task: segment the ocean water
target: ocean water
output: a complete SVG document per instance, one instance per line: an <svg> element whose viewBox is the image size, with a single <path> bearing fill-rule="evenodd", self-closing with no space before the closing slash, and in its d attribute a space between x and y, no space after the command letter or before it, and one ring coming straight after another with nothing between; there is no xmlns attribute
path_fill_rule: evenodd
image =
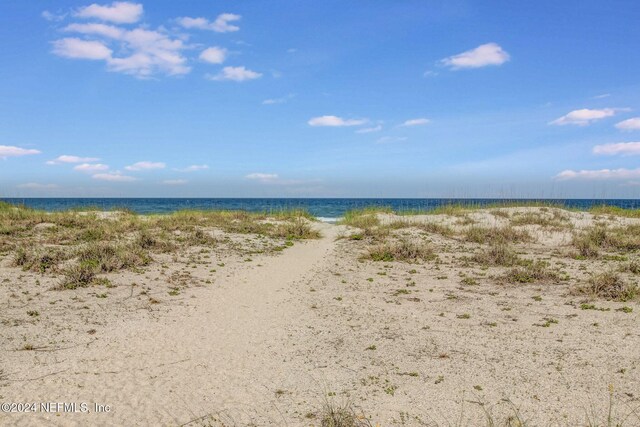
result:
<svg viewBox="0 0 640 427"><path fill-rule="evenodd" d="M296 208L305 209L312 215L322 220L332 221L342 216L348 210L367 207L389 207L395 211L416 210L428 210L444 205L461 203L483 206L503 202L545 202L557 204L572 208L585 209L603 204L625 208L640 208L640 199L440 199L406 199L384 198L379 199L361 198L200 198L0 198L1 200L48 211L57 211L75 208L90 207L106 210L125 208L141 214L160 213L168 213L185 209L209 209L242 210L258 212L268 212Z"/></svg>

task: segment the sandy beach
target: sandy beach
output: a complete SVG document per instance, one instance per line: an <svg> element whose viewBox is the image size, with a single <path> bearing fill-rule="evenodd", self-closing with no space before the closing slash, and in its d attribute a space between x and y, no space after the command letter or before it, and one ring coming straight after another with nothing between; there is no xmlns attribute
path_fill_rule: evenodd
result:
<svg viewBox="0 0 640 427"><path fill-rule="evenodd" d="M0 401L20 403L87 403L89 412L45 411L0 414L1 425L329 426L327 410L353 415L349 425L464 426L492 425L529 426L605 426L610 418L624 426L640 426L640 343L636 248L640 220L611 214L568 211L552 208L527 207L461 210L429 215L402 216L391 213L359 213L337 225L303 219L319 236L298 239L212 226L198 226L200 241L165 252L155 251L147 265L111 271L85 286L60 288L67 259L57 267L41 269L16 265L17 248L25 242L49 250L66 245L51 243L53 223L33 224L27 237L7 232L0 265ZM592 238L596 230L607 230L605 239ZM108 213L95 221L112 221Z"/></svg>

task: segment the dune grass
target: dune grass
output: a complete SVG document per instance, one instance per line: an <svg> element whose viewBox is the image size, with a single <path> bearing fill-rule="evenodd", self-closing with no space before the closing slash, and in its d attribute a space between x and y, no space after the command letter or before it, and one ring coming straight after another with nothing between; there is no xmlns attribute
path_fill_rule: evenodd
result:
<svg viewBox="0 0 640 427"><path fill-rule="evenodd" d="M573 294L582 295L595 299L600 298L608 300L624 302L637 299L640 295L640 288L637 284L627 281L614 271L606 271L593 276L584 284L578 286L573 289Z"/></svg>
<svg viewBox="0 0 640 427"><path fill-rule="evenodd" d="M129 211L115 211L107 213L93 210L77 209L51 213L11 204L0 202L0 233L2 245L1 250L13 251L12 264L22 269L42 273L53 272L63 274L61 289L89 286L97 280L96 275L121 270L135 270L153 262L153 253L168 253L196 246L215 247L220 243L210 231L215 229L234 234L250 234L289 241L300 239L313 239L321 236L311 225L310 214L299 210L273 212L272 214L241 211L208 211L186 210L164 215L138 215Z"/></svg>
<svg viewBox="0 0 640 427"><path fill-rule="evenodd" d="M538 260L521 263L521 265L509 269L506 273L501 276L503 282L514 284L539 283L548 283L558 281L561 279L559 274L556 271L550 270L548 262Z"/></svg>
<svg viewBox="0 0 640 427"><path fill-rule="evenodd" d="M595 225L584 229L573 236L572 244L578 252L578 257L589 258L595 258L599 256L601 250L628 252L640 249L640 225L635 224L619 227L608 227L604 225Z"/></svg>
<svg viewBox="0 0 640 427"><path fill-rule="evenodd" d="M496 244L492 244L489 248L485 249L480 252L475 254L471 257L472 261L476 262L483 265L494 266L514 266L522 263L515 253L510 247L503 243Z"/></svg>
<svg viewBox="0 0 640 427"><path fill-rule="evenodd" d="M370 247L366 253L365 258L375 261L381 261L390 262L394 261L411 262L417 262L430 260L436 257L432 248L426 242L418 242L406 239L400 239L398 240L388 240L376 245Z"/></svg>
<svg viewBox="0 0 640 427"><path fill-rule="evenodd" d="M510 226L502 227L493 227L471 226L464 232L464 239L469 242L484 244L501 244L527 242L533 240L532 236L525 230L520 230Z"/></svg>

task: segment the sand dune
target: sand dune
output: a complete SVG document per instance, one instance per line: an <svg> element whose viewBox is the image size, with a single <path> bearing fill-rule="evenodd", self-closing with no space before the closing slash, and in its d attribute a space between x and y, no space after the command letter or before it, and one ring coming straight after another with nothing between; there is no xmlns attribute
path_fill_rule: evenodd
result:
<svg viewBox="0 0 640 427"><path fill-rule="evenodd" d="M322 235L320 239L300 241L282 251L251 255L222 249L189 261L187 254L166 257L139 272L114 272L108 298L98 298L102 291L94 287L64 291L50 290L56 279L11 267L9 255L0 264L2 315L0 400L14 402L89 402L111 406L110 412L0 414L1 425L321 425L322 405L352 402L356 412L375 425L449 425L462 417L466 425L485 425L485 411L497 420L520 417L530 425L584 425L608 412L609 387L613 387L615 416L635 411L640 397L638 307L635 301L618 302L576 295L571 289L586 281L589 274L627 263L633 254L620 258L575 259L567 255L575 228L546 228L536 225L517 226L535 236L532 242L512 244L520 258L544 259L568 277L513 285L499 279L506 267L485 266L469 260L487 245L466 241L460 233L471 226L504 226L520 214L512 208L506 217L483 211L456 216L446 215L409 218L419 224L436 223L453 228L453 236L397 226L386 239L406 238L431 245L435 258L413 263L391 260L373 261L362 258L374 243L358 236L361 228L319 223L313 225ZM566 213L577 231L600 221L634 225L636 220ZM191 285L170 297L162 283L188 270ZM382 215L381 224L407 219ZM640 419L632 414L625 425L640 425ZM260 237L242 237L258 245Z"/></svg>

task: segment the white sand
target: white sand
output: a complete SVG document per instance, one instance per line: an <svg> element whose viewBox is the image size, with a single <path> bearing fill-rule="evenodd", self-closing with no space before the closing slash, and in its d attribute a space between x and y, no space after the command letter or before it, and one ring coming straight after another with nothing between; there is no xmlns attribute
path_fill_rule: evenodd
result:
<svg viewBox="0 0 640 427"><path fill-rule="evenodd" d="M611 311L580 310L581 299L568 294L570 284L506 286L494 283L492 270L461 266L460 257L479 247L431 235L442 263L411 264L359 262L365 243L335 239L348 230L342 226L318 223L323 239L298 243L277 255L254 255L251 262L231 253L217 253L190 271L196 283L173 298L166 293L167 276L157 264L141 274L117 273L107 299L95 298L99 290L49 291L55 280L9 267L6 259L0 263L1 344L0 373L0 402L85 402L111 405L110 413L70 414L0 414L0 425L242 425L305 426L321 424L314 415L325 399L350 400L379 425L450 425L461 414L460 400L484 402L495 415L510 412L501 399L509 398L533 425L585 426L585 412L593 407L601 416L606 410L609 384L613 384L621 406L637 407L640 394L640 340L638 303L594 302ZM561 258L571 275L582 281L583 269L600 268L592 262ZM544 254L544 244L562 249L567 239L550 234L531 247L532 254ZM484 425L478 404L465 403L464 415L471 425ZM462 286L460 273L477 278L478 286ZM183 271L174 260L167 259L168 271ZM149 304L147 295L138 295L145 288L160 304ZM545 318L553 318L559 323L540 328ZM623 306L633 307L633 314L614 311ZM21 351L24 343L35 344L37 350ZM29 309L40 312L35 318L26 314Z"/></svg>

